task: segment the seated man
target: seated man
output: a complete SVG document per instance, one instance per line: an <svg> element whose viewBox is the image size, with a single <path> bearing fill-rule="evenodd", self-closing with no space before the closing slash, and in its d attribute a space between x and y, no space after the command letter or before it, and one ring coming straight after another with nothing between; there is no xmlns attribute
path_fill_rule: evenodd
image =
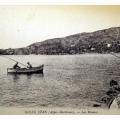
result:
<svg viewBox="0 0 120 120"><path fill-rule="evenodd" d="M32 66L28 61L27 63L27 68L31 69L32 67Z"/></svg>
<svg viewBox="0 0 120 120"><path fill-rule="evenodd" d="M16 64L12 67L15 69L19 69L20 67L19 65L18 67L18 62L16 62Z"/></svg>

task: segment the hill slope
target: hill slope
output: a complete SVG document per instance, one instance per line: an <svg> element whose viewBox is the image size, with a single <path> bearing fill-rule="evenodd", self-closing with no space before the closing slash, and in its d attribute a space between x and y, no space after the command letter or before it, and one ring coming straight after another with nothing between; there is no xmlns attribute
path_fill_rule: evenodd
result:
<svg viewBox="0 0 120 120"><path fill-rule="evenodd" d="M101 53L116 52L120 52L120 36L119 31L120 33L120 27L113 27L115 28L111 28L97 31L89 33L80 33L64 37L65 38L59 38L49 39L42 42L40 42L34 43L24 48L22 48L14 49L14 54L77 54L84 53L88 52L88 53L92 52Z"/></svg>

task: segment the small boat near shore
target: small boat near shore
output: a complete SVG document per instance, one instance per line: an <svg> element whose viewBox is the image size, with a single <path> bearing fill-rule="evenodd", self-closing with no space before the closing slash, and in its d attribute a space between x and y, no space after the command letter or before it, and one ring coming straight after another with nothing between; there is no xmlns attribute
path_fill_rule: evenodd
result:
<svg viewBox="0 0 120 120"><path fill-rule="evenodd" d="M17 69L11 68L7 68L7 73L14 74L28 74L39 73L43 73L43 71L44 65L41 65L37 67L33 67L29 69L27 68L21 68Z"/></svg>

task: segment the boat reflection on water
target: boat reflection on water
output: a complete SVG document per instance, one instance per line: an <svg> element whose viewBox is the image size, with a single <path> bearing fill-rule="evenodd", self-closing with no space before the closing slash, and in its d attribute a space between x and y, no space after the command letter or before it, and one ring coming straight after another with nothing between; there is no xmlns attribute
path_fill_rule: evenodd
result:
<svg viewBox="0 0 120 120"><path fill-rule="evenodd" d="M39 74L36 73L32 74L22 74L24 75L20 74L7 74L8 79L10 77L11 78L12 76L13 81L16 82L16 81L21 79L25 79L29 80L35 77L40 78L44 77L44 73Z"/></svg>
<svg viewBox="0 0 120 120"><path fill-rule="evenodd" d="M14 82L19 79L21 78L16 74L15 74L13 75L12 75Z"/></svg>

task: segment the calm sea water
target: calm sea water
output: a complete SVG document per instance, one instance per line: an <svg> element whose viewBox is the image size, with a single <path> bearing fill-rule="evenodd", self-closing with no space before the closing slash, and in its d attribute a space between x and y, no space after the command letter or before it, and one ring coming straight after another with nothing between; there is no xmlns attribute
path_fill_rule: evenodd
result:
<svg viewBox="0 0 120 120"><path fill-rule="evenodd" d="M25 64L26 64L28 60L33 66L37 66L41 64L44 64L44 74L34 74L27 76L29 75L7 75L7 67L12 67L14 64L14 62L2 57L0 57L0 106L11 107L9 106L20 107L52 107L81 108L90 107L96 102L100 102L101 97L103 97L108 89L109 89L109 81L112 79L116 79L114 80L120 81L120 60L113 56L109 54L85 54L83 55L30 55L24 56L26 55L11 56L7 56L9 57ZM116 55L120 56L119 54Z"/></svg>

